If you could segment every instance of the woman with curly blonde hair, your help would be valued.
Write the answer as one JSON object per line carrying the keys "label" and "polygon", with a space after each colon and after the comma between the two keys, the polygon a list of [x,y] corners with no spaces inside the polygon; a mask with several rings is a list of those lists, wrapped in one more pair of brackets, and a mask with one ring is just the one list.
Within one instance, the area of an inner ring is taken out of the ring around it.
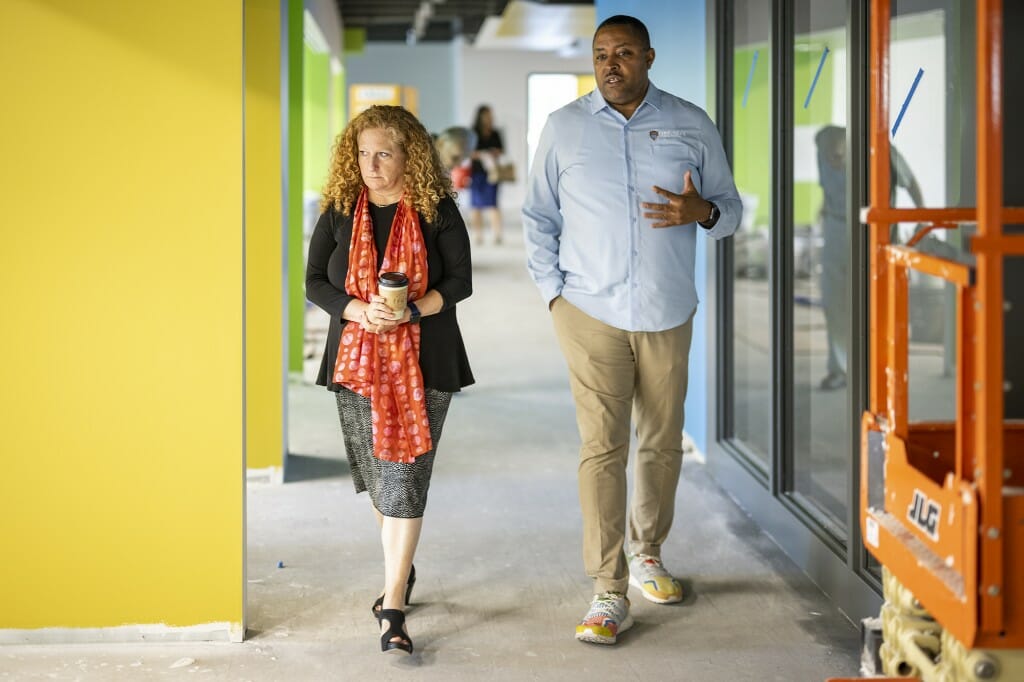
{"label": "woman with curly blonde hair", "polygon": [[[413,558],[420,535],[434,457],[452,394],[474,382],[456,316],[455,305],[472,292],[469,235],[429,133],[411,113],[398,106],[375,106],[358,115],[339,136],[334,147],[319,218],[309,245],[306,278],[306,297],[331,315],[328,338],[317,382],[335,393],[347,455],[356,492],[368,491],[380,528],[385,561],[384,591],[371,608],[382,629],[381,650],[412,653],[413,645],[405,625],[405,612],[415,580]],[[378,283],[392,284],[405,281],[408,299],[403,309],[393,310],[378,289]]]}

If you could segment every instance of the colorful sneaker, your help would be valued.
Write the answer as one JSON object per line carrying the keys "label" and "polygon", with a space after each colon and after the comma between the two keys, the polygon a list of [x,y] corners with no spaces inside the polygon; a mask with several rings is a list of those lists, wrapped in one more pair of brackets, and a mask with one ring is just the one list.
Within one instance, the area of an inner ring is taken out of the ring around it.
{"label": "colorful sneaker", "polygon": [[676,603],[683,599],[683,591],[680,582],[668,573],[660,559],[649,555],[639,554],[630,557],[629,563],[630,577],[629,581],[631,585],[641,590],[644,597],[649,601],[660,604]]}
{"label": "colorful sneaker", "polygon": [[616,644],[617,636],[632,626],[634,622],[632,617],[629,613],[629,600],[624,594],[616,592],[608,592],[594,596],[587,614],[581,623],[576,628],[576,639],[580,641],[599,644]]}

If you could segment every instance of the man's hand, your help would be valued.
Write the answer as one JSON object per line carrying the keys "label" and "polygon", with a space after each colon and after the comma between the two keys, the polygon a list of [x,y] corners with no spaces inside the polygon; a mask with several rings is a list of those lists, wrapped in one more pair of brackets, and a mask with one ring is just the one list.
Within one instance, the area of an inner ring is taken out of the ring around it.
{"label": "man's hand", "polygon": [[657,186],[652,187],[657,194],[666,198],[669,202],[664,204],[647,202],[641,203],[642,208],[647,209],[643,217],[655,220],[652,226],[657,229],[707,220],[711,212],[711,204],[700,196],[692,182],[690,170],[684,174],[684,187],[681,194],[676,194]]}

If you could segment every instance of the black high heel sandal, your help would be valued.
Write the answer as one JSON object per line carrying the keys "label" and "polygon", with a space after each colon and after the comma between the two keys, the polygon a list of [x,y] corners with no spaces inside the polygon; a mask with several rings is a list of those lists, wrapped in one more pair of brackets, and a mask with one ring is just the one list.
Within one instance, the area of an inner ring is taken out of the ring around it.
{"label": "black high heel sandal", "polygon": [[[395,651],[403,651],[411,655],[413,651],[413,644],[403,627],[405,623],[405,615],[403,611],[396,609],[382,609],[380,613],[380,619],[388,621],[388,630],[381,635],[381,651],[385,653]],[[392,641],[397,637],[399,641]]]}
{"label": "black high heel sandal", "polygon": [[[407,583],[407,588],[405,598],[405,606],[408,606],[411,602],[411,595],[416,579],[415,566],[411,565],[409,576]],[[371,610],[375,618],[379,621],[381,616],[380,615],[383,605],[384,595],[381,595],[372,605]]]}

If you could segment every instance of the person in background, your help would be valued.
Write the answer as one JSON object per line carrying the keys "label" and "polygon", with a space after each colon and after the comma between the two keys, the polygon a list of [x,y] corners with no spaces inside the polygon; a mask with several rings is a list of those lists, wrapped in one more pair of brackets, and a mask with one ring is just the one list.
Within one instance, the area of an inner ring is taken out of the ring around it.
{"label": "person in background", "polygon": [[[671,528],[682,457],[682,436],[692,318],[698,304],[694,272],[697,235],[720,239],[733,234],[740,222],[742,207],[717,129],[702,109],[654,86],[647,76],[656,56],[646,26],[633,16],[616,15],[600,23],[591,45],[597,89],[548,116],[529,177],[523,217],[528,269],[552,315],[555,331],[568,365],[582,443],[578,473],[583,523],[583,560],[595,594],[574,635],[580,641],[611,645],[633,623],[626,591],[631,583],[649,601],[663,605],[682,601],[682,586],[661,563],[661,550]],[[638,445],[631,507],[627,510],[627,477],[631,416],[635,416]],[[628,517],[629,556],[624,552]]]}
{"label": "person in background", "polygon": [[471,161],[470,156],[475,146],[475,134],[467,127],[453,126],[446,129],[434,139],[443,168],[449,172],[453,187],[457,191],[469,189],[471,180]]}
{"label": "person in background", "polygon": [[[456,304],[472,294],[472,274],[469,236],[429,133],[411,113],[398,106],[374,106],[358,115],[338,137],[334,147],[319,217],[309,247],[306,275],[306,297],[331,315],[330,327],[317,382],[335,393],[346,451],[356,492],[368,491],[381,532],[385,564],[383,593],[371,606],[382,630],[381,651],[414,651],[405,623],[405,610],[415,579],[413,558],[419,540],[435,454],[452,394],[474,382],[456,316]],[[408,276],[408,303],[404,310],[393,312],[377,289],[379,273],[398,271]]]}
{"label": "person in background", "polygon": [[[827,124],[815,134],[819,179],[823,194],[821,213],[823,240],[821,254],[821,275],[820,284],[826,328],[827,351],[826,374],[819,383],[819,389],[826,391],[841,389],[847,385],[847,343],[850,312],[852,303],[849,292],[849,236],[851,228],[847,219],[847,198],[846,128]],[[891,179],[891,203],[895,203],[897,188],[902,187],[906,189],[915,207],[923,206],[921,190],[908,164],[895,147],[891,147],[890,161]],[[898,240],[898,232],[894,229],[891,236],[894,243]]]}
{"label": "person in background", "polygon": [[470,186],[471,198],[471,207],[470,218],[477,244],[484,244],[483,224],[483,214],[486,214],[492,230],[495,245],[502,243],[502,223],[498,203],[498,162],[504,150],[501,136],[494,127],[493,114],[490,106],[482,105],[478,107],[472,128],[476,136],[476,145],[472,155],[471,182]]}

